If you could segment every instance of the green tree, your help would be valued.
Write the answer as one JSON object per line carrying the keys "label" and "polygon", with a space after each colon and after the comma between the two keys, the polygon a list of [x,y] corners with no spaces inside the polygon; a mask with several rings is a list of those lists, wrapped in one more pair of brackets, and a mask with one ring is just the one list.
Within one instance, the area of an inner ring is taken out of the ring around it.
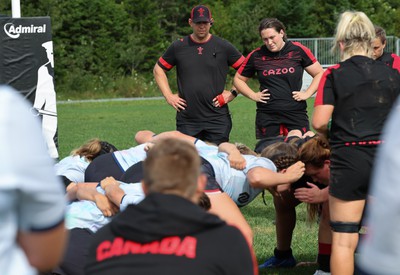
{"label": "green tree", "polygon": [[130,65],[130,72],[136,71],[143,72],[150,72],[154,65],[164,45],[163,41],[164,35],[164,30],[160,28],[160,22],[163,16],[160,11],[158,1],[142,0],[128,0],[124,2],[124,10],[128,13],[130,20],[130,30],[127,34],[129,38],[128,50],[124,53],[126,62]]}
{"label": "green tree", "polygon": [[54,39],[57,49],[56,53],[57,61],[63,68],[67,68],[81,74],[94,74],[106,76],[115,76],[126,70],[123,66],[122,53],[126,51],[128,47],[128,35],[130,32],[128,15],[120,4],[105,0],[74,0],[70,1],[63,1],[59,7],[63,12],[60,21],[60,27],[53,30],[54,34]]}
{"label": "green tree", "polygon": [[[199,1],[131,0],[28,0],[21,3],[22,17],[51,16],[56,68],[56,80],[58,88],[68,92],[100,89],[113,91],[119,89],[116,85],[132,86],[131,79],[139,74],[138,83],[143,79],[151,84],[153,67],[158,58],[175,39],[190,34],[192,30],[188,24],[191,10]],[[314,0],[306,1],[284,0],[235,1],[231,0],[206,0],[201,3],[210,6],[215,22],[210,32],[231,42],[245,55],[263,44],[257,31],[260,20],[266,17],[276,17],[286,25],[289,38],[314,37],[333,37],[339,14],[346,10],[359,10],[365,12],[375,24],[382,26],[389,35],[400,36],[400,0]],[[11,16],[11,1],[0,1],[0,13]],[[174,74],[171,74],[171,83],[174,82]]]}

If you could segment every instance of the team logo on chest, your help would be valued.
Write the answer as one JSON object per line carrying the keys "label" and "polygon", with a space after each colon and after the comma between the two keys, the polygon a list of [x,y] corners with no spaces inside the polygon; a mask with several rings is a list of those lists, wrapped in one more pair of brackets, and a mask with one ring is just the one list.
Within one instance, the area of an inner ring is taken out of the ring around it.
{"label": "team logo on chest", "polygon": [[197,50],[198,50],[198,54],[201,55],[202,55],[203,51],[204,48],[200,47],[198,47]]}

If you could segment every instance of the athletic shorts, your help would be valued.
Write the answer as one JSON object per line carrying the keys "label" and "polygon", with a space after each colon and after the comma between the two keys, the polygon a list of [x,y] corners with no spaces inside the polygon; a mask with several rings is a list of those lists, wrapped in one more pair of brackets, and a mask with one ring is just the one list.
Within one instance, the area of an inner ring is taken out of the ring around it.
{"label": "athletic shorts", "polygon": [[129,167],[121,177],[120,181],[127,183],[136,183],[141,182],[141,181],[143,178],[143,161],[141,161]]}
{"label": "athletic shorts", "polygon": [[377,146],[343,146],[336,148],[332,148],[330,160],[330,180],[329,193],[334,197],[346,201],[363,200],[367,197],[370,181],[371,171],[373,167],[373,162]]}
{"label": "athletic shorts", "polygon": [[212,166],[206,159],[202,158],[201,159],[202,162],[201,167],[201,171],[207,178],[207,182],[206,186],[204,190],[205,193],[219,193],[223,192],[222,188],[220,186],[217,182],[215,178],[215,174],[214,170]]}
{"label": "athletic shorts", "polygon": [[176,129],[180,132],[186,134],[204,141],[210,142],[218,145],[223,142],[228,142],[230,133],[232,128],[232,124],[231,115],[221,116],[213,118],[208,121],[204,122],[197,122],[185,121],[177,120],[176,125]]}
{"label": "athletic shorts", "polygon": [[113,153],[106,153],[108,154],[101,155],[95,158],[89,165],[85,171],[85,182],[99,182],[107,177],[113,176],[116,180],[120,180],[121,177],[125,171],[120,166]]}
{"label": "athletic shorts", "polygon": [[274,137],[282,135],[286,136],[289,131],[294,130],[300,130],[303,134],[310,130],[308,116],[306,110],[302,111],[286,111],[270,113],[260,112],[256,113],[256,123],[255,127],[256,131],[256,138],[261,139],[269,137]]}

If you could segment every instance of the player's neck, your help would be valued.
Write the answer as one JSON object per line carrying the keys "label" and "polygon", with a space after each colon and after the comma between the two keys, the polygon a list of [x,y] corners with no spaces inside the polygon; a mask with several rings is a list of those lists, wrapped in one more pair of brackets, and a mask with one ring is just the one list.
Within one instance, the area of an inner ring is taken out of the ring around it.
{"label": "player's neck", "polygon": [[190,36],[192,40],[198,43],[202,43],[206,42],[210,39],[212,35],[209,33],[203,37],[200,37],[193,33]]}

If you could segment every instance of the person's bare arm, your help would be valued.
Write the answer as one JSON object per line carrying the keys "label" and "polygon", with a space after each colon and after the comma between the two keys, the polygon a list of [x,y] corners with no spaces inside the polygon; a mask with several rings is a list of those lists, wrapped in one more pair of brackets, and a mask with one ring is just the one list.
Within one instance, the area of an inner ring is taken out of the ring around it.
{"label": "person's bare arm", "polygon": [[172,106],[174,109],[178,111],[185,110],[186,106],[187,106],[186,101],[182,98],[180,98],[178,94],[173,94],[173,93],[169,85],[167,76],[165,71],[156,63],[153,70],[154,77],[157,84],[159,88],[166,100],[168,104]]}
{"label": "person's bare arm", "polygon": [[306,72],[311,75],[313,79],[307,90],[303,92],[301,91],[294,91],[292,92],[293,96],[294,99],[298,101],[305,100],[309,98],[313,95],[314,95],[317,90],[320,80],[324,72],[323,68],[322,67],[319,62],[315,62],[315,63],[305,68]]}
{"label": "person's bare arm", "polygon": [[245,159],[237,148],[234,144],[227,142],[223,142],[225,143],[221,143],[218,147],[218,151],[220,152],[224,152],[228,154],[228,159],[232,168],[234,168],[238,170],[243,170],[246,166],[246,161]]}
{"label": "person's bare arm", "polygon": [[[227,104],[232,101],[237,97],[230,92],[232,91],[226,90],[222,90],[224,91],[213,99],[213,105],[216,107],[221,107],[226,104]],[[223,104],[220,103],[220,100],[217,98],[221,96],[223,99]],[[237,90],[234,88],[232,88],[232,90]]]}
{"label": "person's bare arm", "polygon": [[[88,183],[90,182],[84,183],[78,183],[72,182],[67,186],[66,191],[67,192],[66,195],[67,201],[79,200],[78,199],[78,189],[80,194],[81,199],[86,199],[84,194],[85,192],[93,193],[90,191],[84,191],[87,190],[95,190],[98,183],[96,182]],[[88,195],[86,196],[91,196],[89,195]]]}
{"label": "person's bare arm", "polygon": [[62,258],[67,238],[67,231],[63,222],[57,226],[49,230],[37,232],[18,232],[17,241],[26,254],[28,260],[31,265],[39,270],[44,272],[50,270],[58,265]]}
{"label": "person's bare arm", "polygon": [[305,164],[299,161],[287,168],[284,173],[278,173],[268,169],[261,167],[257,167],[250,169],[248,173],[247,172],[247,177],[251,186],[255,188],[262,188],[266,189],[278,185],[292,183],[296,181],[301,178],[304,173],[305,169]]}
{"label": "person's bare arm", "polygon": [[216,215],[230,225],[236,226],[242,233],[244,235],[250,246],[252,246],[253,242],[253,233],[251,228],[243,215],[238,207],[235,203],[229,196],[228,194],[224,193],[220,193],[210,194],[206,193],[210,200],[211,206],[208,212]]}
{"label": "person's bare arm", "polygon": [[315,106],[312,119],[312,125],[314,129],[317,133],[322,135],[326,137],[328,137],[328,126],[329,120],[330,120],[334,109],[334,105],[317,105],[319,106]]}
{"label": "person's bare arm", "polygon": [[307,185],[311,188],[299,188],[295,190],[294,195],[297,199],[303,202],[310,203],[321,203],[327,201],[329,197],[328,187],[321,189],[317,186],[315,184],[309,183],[307,181]]}
{"label": "person's bare arm", "polygon": [[125,192],[121,189],[119,185],[108,185],[105,189],[106,194],[107,198],[117,206],[120,207],[121,202],[124,196],[125,196]]}
{"label": "person's bare arm", "polygon": [[248,98],[256,102],[267,103],[270,97],[270,94],[268,93],[268,89],[258,92],[254,92],[247,84],[247,82],[249,78],[243,76],[238,73],[236,73],[234,79],[234,84],[237,89],[238,93],[239,92]]}
{"label": "person's bare arm", "polygon": [[103,215],[107,217],[115,215],[120,209],[113,203],[104,195],[100,193],[96,190],[98,183],[81,183],[79,184],[75,184],[74,188],[70,190],[67,194],[68,198],[73,198],[73,200],[77,199],[78,200],[88,200],[94,202],[99,209],[103,214]]}
{"label": "person's bare arm", "polygon": [[125,193],[120,187],[120,183],[112,177],[108,177],[101,181],[101,185],[104,190],[106,195],[109,200],[119,207],[122,199],[124,197]]}
{"label": "person's bare arm", "polygon": [[158,140],[160,140],[170,138],[175,138],[187,141],[190,143],[194,144],[194,143],[196,140],[197,139],[193,137],[182,133],[178,131],[167,131],[158,134],[151,139],[150,142],[155,142]]}
{"label": "person's bare arm", "polygon": [[135,141],[139,144],[143,144],[150,141],[152,138],[152,137],[156,135],[155,133],[149,130],[139,130],[135,135]]}

